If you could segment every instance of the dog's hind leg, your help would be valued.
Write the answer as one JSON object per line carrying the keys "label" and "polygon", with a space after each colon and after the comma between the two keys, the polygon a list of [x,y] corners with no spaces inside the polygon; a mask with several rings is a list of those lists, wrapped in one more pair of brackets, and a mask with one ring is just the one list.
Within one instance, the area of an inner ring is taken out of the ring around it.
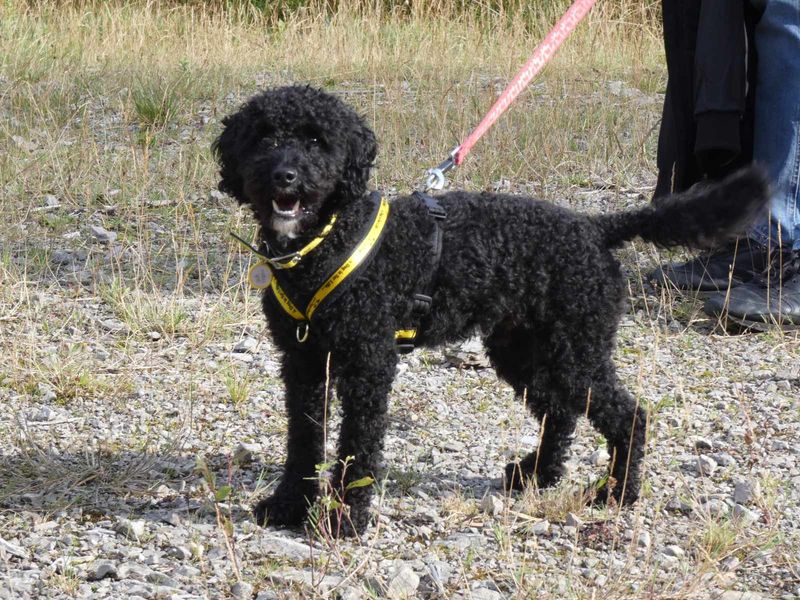
{"label": "dog's hind leg", "polygon": [[638,499],[640,488],[640,471],[645,447],[647,417],[645,409],[636,402],[618,380],[612,363],[608,361],[598,372],[601,376],[592,383],[592,392],[588,408],[588,417],[592,423],[606,438],[611,459],[609,470],[610,479],[598,492],[596,501],[602,503],[606,501],[609,494],[622,504],[631,504]]}
{"label": "dog's hind leg", "polygon": [[307,351],[289,350],[283,356],[282,375],[286,385],[286,403],[288,418],[287,456],[283,475],[276,489],[270,497],[259,502],[253,511],[259,525],[272,525],[295,526],[301,524],[319,492],[318,477],[315,471],[316,467],[323,460],[323,437],[325,418],[325,356]]}
{"label": "dog's hind leg", "polygon": [[572,408],[567,392],[560,383],[552,376],[547,355],[543,352],[541,330],[537,331],[500,326],[485,341],[487,353],[499,377],[511,384],[518,396],[524,398],[527,407],[537,417],[541,424],[538,448],[518,462],[509,463],[505,470],[505,485],[507,489],[523,489],[526,483],[534,481],[540,488],[554,486],[563,475],[565,458],[572,441],[578,415]]}

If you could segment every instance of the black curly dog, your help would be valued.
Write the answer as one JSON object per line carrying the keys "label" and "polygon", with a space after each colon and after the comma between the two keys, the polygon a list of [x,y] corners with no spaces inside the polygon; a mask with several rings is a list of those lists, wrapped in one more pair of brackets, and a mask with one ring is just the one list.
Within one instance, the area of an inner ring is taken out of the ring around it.
{"label": "black curly dog", "polygon": [[[742,232],[764,205],[768,189],[760,171],[751,167],[716,185],[711,184],[633,211],[606,215],[580,215],[529,197],[455,191],[437,196],[447,215],[443,221],[441,259],[433,273],[433,218],[417,195],[399,197],[392,202],[383,240],[368,265],[356,274],[339,297],[313,314],[307,341],[298,342],[298,323],[286,313],[269,289],[263,295],[263,308],[281,356],[288,415],[288,448],[284,474],[273,494],[254,508],[259,524],[300,525],[319,492],[315,466],[322,462],[327,357],[330,352],[329,377],[343,408],[338,454],[340,463],[330,480],[350,508],[344,532],[362,531],[368,524],[372,487],[346,488],[349,482],[377,474],[387,422],[388,394],[399,362],[394,332],[414,320],[413,297],[422,282],[431,280],[431,309],[420,325],[425,347],[480,335],[498,376],[509,383],[543,425],[539,449],[505,468],[505,486],[517,490],[530,480],[543,487],[557,483],[578,417],[585,414],[607,441],[612,458],[607,486],[600,490],[599,499],[632,504],[638,497],[647,415],[618,380],[612,360],[618,323],[626,308],[627,285],[610,250],[637,236],[661,246],[707,247]],[[294,268],[280,273],[294,293],[309,298],[357,244],[374,211],[366,189],[378,146],[373,132],[353,109],[331,94],[310,87],[290,86],[261,92],[223,121],[224,129],[213,146],[221,168],[220,189],[251,208],[259,224],[263,251],[284,255],[308,244],[336,212],[338,219],[325,239]],[[340,464],[346,457],[354,457],[345,470]]]}

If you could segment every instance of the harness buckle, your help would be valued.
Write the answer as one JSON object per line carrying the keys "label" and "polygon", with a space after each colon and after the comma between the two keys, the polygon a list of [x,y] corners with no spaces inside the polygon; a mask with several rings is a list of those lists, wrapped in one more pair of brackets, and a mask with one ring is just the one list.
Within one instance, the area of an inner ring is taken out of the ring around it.
{"label": "harness buckle", "polygon": [[413,300],[412,313],[415,313],[423,315],[428,314],[430,311],[432,303],[432,298],[428,295],[420,293],[414,293]]}

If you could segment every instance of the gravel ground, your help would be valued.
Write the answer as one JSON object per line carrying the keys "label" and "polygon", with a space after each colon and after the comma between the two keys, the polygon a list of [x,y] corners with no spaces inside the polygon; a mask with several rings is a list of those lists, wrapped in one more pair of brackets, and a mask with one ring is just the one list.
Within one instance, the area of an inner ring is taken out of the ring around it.
{"label": "gravel ground", "polygon": [[[334,540],[310,531],[282,531],[255,527],[248,508],[272,487],[281,470],[286,425],[276,357],[252,292],[214,293],[238,281],[241,265],[233,261],[227,283],[205,279],[184,288],[115,296],[113,274],[136,250],[117,243],[114,233],[95,224],[61,240],[47,255],[48,276],[8,281],[2,299],[2,344],[8,363],[0,380],[0,550],[1,598],[64,597],[95,598],[247,598],[322,597],[355,598],[666,597],[745,599],[800,597],[800,402],[800,344],[797,333],[726,334],[702,316],[698,300],[660,295],[639,281],[656,260],[649,248],[629,246],[620,253],[631,283],[631,310],[622,323],[617,361],[623,380],[650,412],[646,481],[641,501],[630,510],[590,510],[575,499],[580,488],[601,475],[606,459],[603,440],[584,422],[579,428],[570,457],[568,478],[558,489],[507,496],[498,478],[507,459],[537,447],[537,425],[486,366],[477,342],[402,358],[391,399],[391,424],[386,443],[386,471],[375,506],[376,523],[361,540]],[[609,191],[574,192],[569,204],[579,207]],[[616,192],[617,203],[643,202],[638,192]]]}

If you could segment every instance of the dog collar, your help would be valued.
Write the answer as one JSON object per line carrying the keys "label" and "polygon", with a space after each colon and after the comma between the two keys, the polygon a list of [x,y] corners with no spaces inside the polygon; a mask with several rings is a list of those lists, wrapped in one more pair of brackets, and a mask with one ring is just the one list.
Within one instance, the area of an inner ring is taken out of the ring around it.
{"label": "dog collar", "polygon": [[305,342],[308,337],[310,320],[324,300],[332,300],[334,292],[340,293],[344,288],[342,284],[346,282],[350,276],[372,256],[379,245],[389,214],[389,203],[379,194],[373,194],[370,199],[376,203],[371,223],[354,249],[342,263],[324,282],[311,297],[304,310],[300,309],[278,282],[273,270],[289,269],[297,265],[303,257],[319,245],[332,228],[336,218],[335,215],[317,238],[296,253],[283,257],[270,259],[233,234],[235,238],[262,258],[248,271],[248,280],[251,286],[261,289],[271,288],[278,303],[289,316],[298,322],[297,335],[298,342]]}
{"label": "dog collar", "polygon": [[[304,256],[313,250],[321,243],[331,230],[337,219],[337,215],[333,214],[327,225],[323,229],[318,236],[298,251],[283,256],[275,257],[270,257],[264,254],[233,232],[229,232],[231,236],[247,249],[260,257],[259,263],[251,267],[251,271],[260,264],[265,264],[273,269],[280,270],[293,268],[301,261]],[[259,288],[267,287],[265,285],[259,285],[251,280],[253,279],[249,274],[248,279],[253,286]]]}

